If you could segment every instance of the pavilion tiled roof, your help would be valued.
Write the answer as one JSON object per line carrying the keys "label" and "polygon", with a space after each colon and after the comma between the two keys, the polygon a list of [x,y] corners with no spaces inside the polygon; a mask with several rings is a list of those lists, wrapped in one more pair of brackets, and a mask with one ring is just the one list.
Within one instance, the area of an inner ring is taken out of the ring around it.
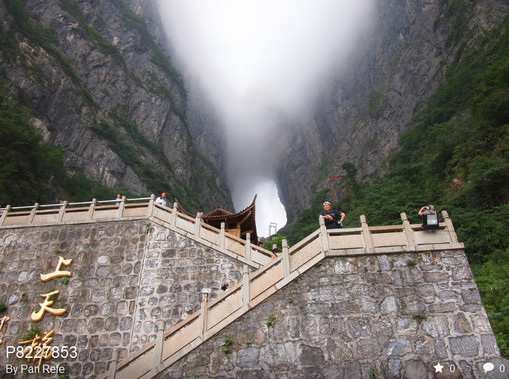
{"label": "pavilion tiled roof", "polygon": [[[255,215],[256,215],[255,203],[257,196],[256,194],[251,204],[244,209],[236,213],[233,213],[221,208],[218,204],[217,208],[203,216],[205,222],[217,228],[221,228],[221,223],[224,222],[227,230],[237,229],[240,225],[240,237],[245,239],[246,233],[250,233],[251,242],[256,242],[258,238],[257,236]],[[192,217],[196,217],[188,212],[175,200],[177,203],[177,207],[178,211],[186,214]]]}

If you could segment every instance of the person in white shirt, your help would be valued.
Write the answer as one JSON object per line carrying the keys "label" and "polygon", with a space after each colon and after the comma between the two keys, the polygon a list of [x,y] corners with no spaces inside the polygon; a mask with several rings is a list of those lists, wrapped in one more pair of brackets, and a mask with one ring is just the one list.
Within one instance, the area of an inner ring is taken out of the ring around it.
{"label": "person in white shirt", "polygon": [[167,206],[166,195],[166,194],[164,191],[159,198],[158,196],[156,200],[155,201],[155,202],[160,204],[164,206]]}

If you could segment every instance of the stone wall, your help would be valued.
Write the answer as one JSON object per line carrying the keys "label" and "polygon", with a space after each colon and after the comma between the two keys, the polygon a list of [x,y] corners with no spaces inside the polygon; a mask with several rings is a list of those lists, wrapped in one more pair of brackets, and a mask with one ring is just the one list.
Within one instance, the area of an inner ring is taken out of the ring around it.
{"label": "stone wall", "polygon": [[149,237],[147,243],[144,265],[140,278],[137,313],[135,323],[132,351],[136,351],[155,338],[159,327],[167,330],[199,309],[202,300],[201,289],[210,287],[212,300],[220,291],[221,284],[226,282],[233,284],[235,280],[241,280],[243,264],[229,257],[170,230],[154,225],[150,228]]}
{"label": "stone wall", "polygon": [[[486,377],[505,377],[497,371],[502,360],[464,252],[459,250],[437,252],[326,258],[160,374],[159,377],[225,377],[350,378],[373,377],[433,378],[436,363],[441,363],[447,371],[445,377],[483,377],[482,364],[492,362],[496,369]],[[0,316],[7,316],[0,331],[3,352],[0,356],[0,373],[8,375],[28,362],[5,354],[10,346],[16,347],[31,326],[37,326],[45,333],[54,330],[50,346],[60,349],[64,346],[75,346],[76,358],[52,358],[42,363],[65,371],[41,374],[40,377],[55,377],[63,373],[72,377],[95,377],[106,372],[116,350],[120,361],[154,339],[159,329],[167,330],[200,308],[200,291],[206,287],[212,289],[211,299],[216,298],[222,283],[240,279],[244,265],[236,260],[170,230],[141,218],[139,219],[0,229],[0,295],[7,308]],[[66,310],[62,315],[45,314],[40,322],[30,322],[30,316],[45,301],[41,295],[61,291],[51,308]],[[56,272],[60,275],[43,282],[40,275]],[[60,257],[74,261],[62,263],[57,271]],[[71,277],[61,276],[62,271],[70,271]]]}
{"label": "stone wall", "polygon": [[[3,352],[10,346],[16,347],[31,326],[37,326],[44,332],[55,331],[51,346],[76,346],[77,355],[75,359],[53,359],[42,362],[54,366],[60,365],[70,377],[94,377],[106,371],[114,350],[119,351],[119,360],[126,357],[155,338],[158,328],[168,329],[199,308],[201,303],[200,290],[205,287],[212,288],[212,298],[217,296],[221,283],[241,278],[242,263],[194,241],[143,219],[138,220],[67,224],[48,226],[0,229],[0,295],[7,308],[0,316],[10,316],[0,331]],[[31,315],[45,299],[40,295],[59,290],[58,298],[50,308],[65,309],[66,313],[60,316],[46,313],[40,322],[30,322]],[[70,278],[60,277],[42,283],[40,275],[56,271],[60,256],[74,261],[68,266],[62,265],[60,271],[66,270],[72,273]],[[12,353],[8,360],[5,354],[0,354],[0,373],[8,375],[10,369],[21,367],[26,360],[16,359]]]}
{"label": "stone wall", "polygon": [[[341,257],[327,258],[253,309],[158,376],[162,378],[200,377],[280,378],[361,378],[378,377],[429,378],[433,377],[460,378],[484,377],[482,365],[491,361],[495,366],[489,377],[508,377],[498,371],[501,363],[500,354],[464,252],[457,250],[434,253],[411,253],[365,257]],[[436,375],[434,366],[440,363],[444,368]]]}

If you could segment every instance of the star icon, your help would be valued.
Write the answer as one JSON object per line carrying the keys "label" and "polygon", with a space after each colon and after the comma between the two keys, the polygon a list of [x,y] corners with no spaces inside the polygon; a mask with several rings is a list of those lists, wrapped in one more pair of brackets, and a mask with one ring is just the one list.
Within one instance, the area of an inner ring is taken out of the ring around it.
{"label": "star icon", "polygon": [[438,362],[437,365],[433,366],[435,369],[435,373],[439,373],[438,372],[442,373],[442,369],[445,367],[443,366]]}

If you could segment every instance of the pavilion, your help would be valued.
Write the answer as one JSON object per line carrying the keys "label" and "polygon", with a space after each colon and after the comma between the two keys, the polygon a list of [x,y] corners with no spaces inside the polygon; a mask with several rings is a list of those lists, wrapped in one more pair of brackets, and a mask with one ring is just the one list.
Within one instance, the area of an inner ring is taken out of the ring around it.
{"label": "pavilion", "polygon": [[[253,201],[249,206],[237,213],[233,213],[223,209],[218,205],[216,209],[206,214],[204,213],[203,219],[205,223],[219,229],[221,228],[221,223],[225,222],[225,231],[229,233],[245,240],[247,233],[250,233],[250,242],[256,244],[258,241],[255,218],[255,203],[257,196],[255,194]],[[196,217],[185,210],[175,198],[178,207],[178,211],[186,214],[192,217]]]}

